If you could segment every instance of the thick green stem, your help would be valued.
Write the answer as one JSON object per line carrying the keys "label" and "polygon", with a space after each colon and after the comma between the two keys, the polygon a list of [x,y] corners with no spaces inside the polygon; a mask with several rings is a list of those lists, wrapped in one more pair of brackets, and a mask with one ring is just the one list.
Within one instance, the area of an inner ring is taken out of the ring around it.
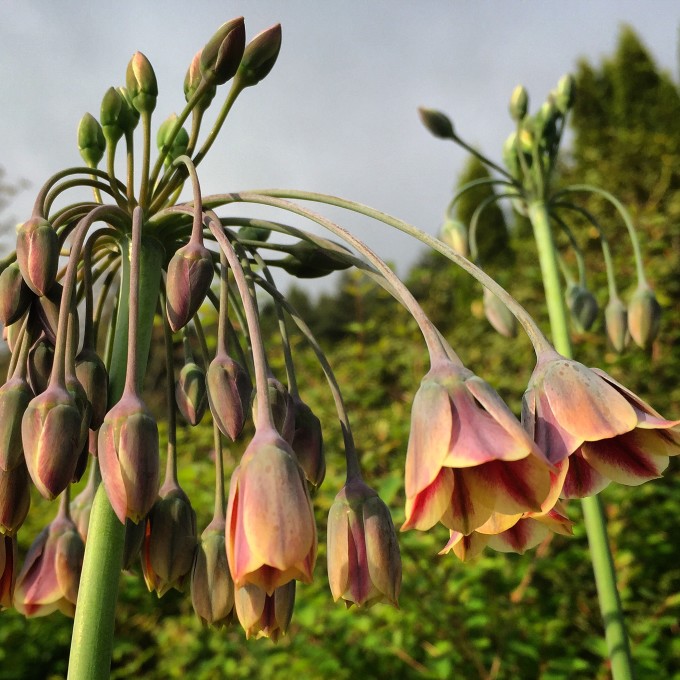
{"label": "thick green stem", "polygon": [[[633,680],[632,662],[625,622],[616,584],[616,576],[608,539],[604,509],[598,496],[581,499],[601,612],[603,621],[613,680]],[[560,288],[558,264],[546,205],[539,201],[529,205],[529,215],[534,231],[543,279],[554,345],[559,352],[569,358],[573,357],[568,329],[566,312]]]}
{"label": "thick green stem", "polygon": [[[119,521],[112,509],[102,484],[100,485],[93,503],[73,629],[68,675],[68,680],[94,680],[109,678],[115,618],[115,611],[125,535],[125,525]],[[154,313],[156,308],[160,283],[162,252],[157,242],[144,242],[142,249],[139,295],[138,361],[137,370],[139,377],[144,375],[150,347]],[[122,393],[126,379],[129,289],[130,283],[129,242],[126,238],[121,244],[123,270],[110,375],[109,404],[117,403]]]}

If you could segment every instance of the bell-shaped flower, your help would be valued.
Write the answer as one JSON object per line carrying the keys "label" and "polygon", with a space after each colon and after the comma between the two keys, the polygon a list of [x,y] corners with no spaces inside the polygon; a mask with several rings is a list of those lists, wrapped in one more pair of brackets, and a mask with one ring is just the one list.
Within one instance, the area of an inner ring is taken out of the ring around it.
{"label": "bell-shaped flower", "polygon": [[261,587],[269,596],[278,588],[293,579],[311,582],[316,557],[317,537],[313,510],[303,473],[289,445],[271,428],[256,433],[231,477],[226,522],[226,552],[232,576],[237,589],[249,583]]}
{"label": "bell-shaped flower", "polygon": [[540,510],[550,490],[550,465],[506,405],[488,384],[460,365],[439,360],[423,379],[414,400],[406,462],[406,520],[401,529],[428,529],[439,521],[449,528],[467,535],[488,520],[492,513],[513,514]]}
{"label": "bell-shaped flower", "polygon": [[155,590],[159,598],[172,588],[182,590],[192,568],[196,546],[196,515],[187,496],[175,481],[170,481],[161,488],[158,499],[147,516],[143,548],[142,570],[147,587],[150,591]]}
{"label": "bell-shaped flower", "polygon": [[261,588],[251,583],[235,590],[235,609],[240,623],[244,630],[247,639],[253,636],[257,638],[268,637],[275,643],[286,634],[293,612],[295,597],[296,585],[295,581],[290,581],[268,594]]}
{"label": "bell-shaped flower", "polygon": [[204,624],[220,627],[230,624],[235,617],[234,606],[234,587],[226,557],[226,549],[224,520],[213,521],[203,532],[195,554],[191,575],[191,597],[194,611]]}
{"label": "bell-shaped flower", "polygon": [[4,609],[11,608],[13,601],[14,593],[14,589],[17,573],[17,564],[18,554],[16,537],[8,535],[0,535],[0,612]]}
{"label": "bell-shaped flower", "polygon": [[668,465],[669,457],[680,454],[680,420],[668,421],[638,397],[601,370],[588,368],[579,362],[567,359],[552,350],[541,353],[523,400],[523,422],[529,433],[554,465],[567,466],[562,494],[564,498],[579,498],[597,493],[611,481],[629,485],[637,485],[659,476]]}
{"label": "bell-shaped flower", "polygon": [[84,544],[72,520],[61,511],[50,525],[41,532],[30,548],[16,582],[14,598],[14,604],[17,610],[27,616],[41,616],[49,614],[58,609],[68,616],[74,615],[84,552]]}
{"label": "bell-shaped flower", "polygon": [[328,544],[327,557],[329,583],[334,600],[344,599],[348,607],[353,604],[369,607],[378,602],[388,602],[396,606],[401,584],[401,561],[396,533],[388,508],[378,496],[376,492],[359,479],[355,478],[347,483],[337,495],[329,513],[327,537]]}

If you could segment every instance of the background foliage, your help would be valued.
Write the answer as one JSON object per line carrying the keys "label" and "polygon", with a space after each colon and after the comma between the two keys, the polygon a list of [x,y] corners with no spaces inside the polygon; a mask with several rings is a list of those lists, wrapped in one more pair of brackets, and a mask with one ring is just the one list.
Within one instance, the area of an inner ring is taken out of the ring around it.
{"label": "background foliage", "polygon": [[[315,583],[298,587],[296,610],[288,635],[275,645],[264,639],[246,643],[239,627],[217,630],[202,628],[192,611],[189,597],[173,591],[160,600],[146,591],[138,568],[122,575],[112,677],[159,678],[381,678],[561,679],[609,677],[593,580],[577,503],[569,509],[576,524],[574,539],[555,536],[524,556],[487,553],[468,565],[436,554],[447,540],[446,531],[401,534],[405,578],[398,611],[382,605],[363,612],[332,603],[325,579],[324,518],[344,479],[339,430],[321,373],[299,335],[292,333],[301,392],[325,425],[329,475],[315,500],[320,529],[320,550]],[[633,212],[649,267],[649,277],[665,310],[661,334],[650,357],[632,346],[620,357],[607,348],[601,323],[590,333],[574,336],[577,359],[603,368],[671,418],[680,414],[680,286],[680,99],[674,80],[660,72],[631,29],[623,29],[616,53],[601,64],[579,63],[576,73],[578,97],[572,121],[573,152],[562,168],[563,181],[590,181],[618,194]],[[359,275],[346,274],[337,292],[312,301],[298,288],[291,297],[319,337],[344,389],[368,482],[376,486],[394,512],[395,524],[403,520],[402,472],[412,397],[427,366],[426,354],[413,322],[388,296]],[[604,494],[622,597],[639,678],[680,678],[680,506],[678,461],[673,461],[664,478],[637,488],[611,486]],[[408,284],[469,367],[491,382],[516,412],[533,365],[530,344],[522,337],[511,341],[494,334],[483,315],[480,289],[439,255],[427,254],[409,274]],[[0,679],[65,677],[71,622],[60,615],[29,621],[10,611],[0,614]],[[481,225],[487,268],[547,327],[539,270],[532,241],[521,221],[508,210]],[[202,529],[209,520],[212,507],[212,432],[206,421],[198,429],[179,429],[180,481],[192,499]],[[595,199],[586,205],[601,219],[614,245],[619,282],[625,294],[634,286],[632,254],[616,216]],[[576,231],[588,258],[589,282],[603,308],[606,288],[596,235],[585,228]],[[56,510],[36,498],[19,542],[23,551]],[[162,390],[162,368],[151,366],[147,387]],[[233,467],[241,450],[236,446],[227,452],[227,467]],[[274,366],[282,367],[275,341],[270,344]],[[474,207],[462,205],[460,217],[466,219]],[[471,163],[467,179],[481,172]]]}

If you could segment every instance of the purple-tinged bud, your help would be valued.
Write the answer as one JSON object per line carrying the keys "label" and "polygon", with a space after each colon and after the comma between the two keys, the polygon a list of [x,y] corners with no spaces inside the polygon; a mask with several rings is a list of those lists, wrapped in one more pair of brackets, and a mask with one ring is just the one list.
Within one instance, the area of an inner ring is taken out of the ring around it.
{"label": "purple-tinged bud", "polygon": [[268,75],[277,60],[280,49],[282,36],[280,24],[276,24],[256,35],[250,43],[246,46],[236,74],[235,81],[241,89],[255,85]]}
{"label": "purple-tinged bud", "polygon": [[267,637],[276,642],[285,635],[291,620],[294,606],[296,585],[294,580],[275,589],[273,593],[269,595],[262,589],[250,583],[235,590],[235,608],[240,623],[244,630],[247,639],[253,636],[257,638]]}
{"label": "purple-tinged bud", "polygon": [[[202,49],[193,58],[187,71],[184,82],[184,92],[186,100],[188,103],[198,88],[203,78],[200,65]],[[197,104],[197,108],[204,110],[208,108],[216,93],[216,85],[207,88],[205,93]]]}
{"label": "purple-tinged bud", "polygon": [[144,519],[157,498],[159,478],[159,441],[158,428],[155,420],[141,399],[133,393],[126,392],[121,399],[107,414],[99,431],[98,448],[102,478],[110,503],[122,524],[128,518],[137,523]]}
{"label": "purple-tinged bud", "polygon": [[639,285],[628,306],[628,328],[631,336],[636,344],[643,349],[648,349],[657,337],[660,325],[661,315],[661,308],[652,290],[645,284]]}
{"label": "purple-tinged bud", "polygon": [[27,361],[29,381],[31,387],[34,394],[37,395],[45,391],[47,387],[51,373],[54,359],[54,346],[49,341],[45,334],[34,343],[29,352]]}
{"label": "purple-tinged bud", "polygon": [[200,422],[208,406],[208,402],[205,372],[201,367],[191,360],[183,366],[180,372],[175,391],[176,402],[180,412],[190,425],[195,426]]}
{"label": "purple-tinged bud", "polygon": [[87,484],[83,490],[70,502],[70,511],[71,517],[83,542],[87,541],[89,522],[95,493],[97,487],[93,485]]}
{"label": "purple-tinged bud", "polygon": [[25,463],[23,462],[9,471],[0,471],[0,534],[14,535],[23,523],[28,513],[30,502],[30,485],[29,478]]}
{"label": "purple-tinged bud", "polygon": [[87,166],[91,168],[96,168],[103,157],[106,147],[106,142],[102,128],[99,122],[90,113],[86,113],[79,122],[77,133],[77,143],[80,154]]}
{"label": "purple-tinged bud", "polygon": [[0,610],[11,608],[13,603],[14,589],[18,568],[18,554],[16,537],[8,535],[0,536]]}
{"label": "purple-tinged bud", "polygon": [[21,431],[21,424],[24,413],[34,395],[26,380],[19,375],[15,375],[0,388],[0,469],[5,471],[13,469],[24,462],[23,446]]}
{"label": "purple-tinged bud", "polygon": [[466,225],[458,219],[447,218],[443,224],[440,233],[440,239],[447,245],[452,248],[455,252],[464,257],[469,257],[468,232]]}
{"label": "purple-tinged bud", "polygon": [[0,275],[0,322],[5,326],[11,325],[21,318],[30,305],[33,297],[33,293],[26,283],[22,275],[18,264],[15,262],[5,268]]}
{"label": "purple-tinged bud", "polygon": [[32,399],[25,412],[22,421],[22,436],[24,452],[28,469],[34,484],[43,497],[52,500],[66,488],[73,478],[81,449],[82,417],[74,398],[65,388],[58,385],[51,385],[43,392]]}
{"label": "purple-tinged bud", "polygon": [[100,112],[100,118],[102,129],[106,142],[113,146],[116,145],[125,132],[122,123],[121,118],[125,116],[124,109],[126,105],[124,98],[118,90],[113,87],[109,87],[105,93],[102,100]]}
{"label": "purple-tinged bud", "polygon": [[450,119],[443,113],[437,110],[423,107],[419,107],[418,111],[421,121],[428,131],[437,138],[448,139],[455,139],[455,135],[453,125]]}
{"label": "purple-tinged bud", "polygon": [[192,568],[197,541],[196,530],[196,515],[187,496],[178,485],[172,484],[161,489],[159,498],[153,506],[147,518],[143,550],[142,568],[145,581],[150,592],[155,590],[159,598],[172,588],[182,591]]}
{"label": "purple-tinged bud", "polygon": [[628,338],[627,311],[626,307],[618,296],[610,299],[605,309],[605,326],[608,337],[612,346],[617,353],[623,352]]}
{"label": "purple-tinged bud", "polygon": [[30,548],[16,583],[14,604],[17,610],[28,617],[48,615],[58,609],[68,616],[74,616],[84,553],[84,544],[72,520],[66,516],[60,515],[45,529],[37,537]]}
{"label": "purple-tinged bud", "polygon": [[485,287],[483,293],[483,305],[486,318],[496,331],[505,337],[512,338],[516,337],[517,333],[517,322],[514,316],[503,302],[494,294]]}
{"label": "purple-tinged bud", "polygon": [[191,241],[176,251],[168,264],[166,282],[167,299],[166,304],[166,312],[171,329],[176,332],[185,326],[199,309],[205,298],[210,287],[214,271],[212,257],[209,250],[200,243]]}
{"label": "purple-tinged bud", "polygon": [[[46,295],[40,297],[34,298],[31,309],[31,314],[35,316],[48,339],[55,346],[57,333],[63,287],[60,283],[55,282]],[[79,328],[79,322],[76,305],[73,299],[71,306],[72,315],[69,322],[74,324],[74,329],[73,336],[78,338]]]}
{"label": "purple-tinged bud", "polygon": [[222,85],[232,78],[236,73],[244,55],[246,35],[243,17],[238,17],[223,24],[205,45],[201,52],[200,61],[200,69],[203,77],[209,84]]}
{"label": "purple-tinged bud", "polygon": [[83,348],[76,358],[76,376],[83,388],[91,409],[89,428],[93,430],[98,430],[104,420],[108,407],[108,375],[104,363],[94,349],[88,348]]}
{"label": "purple-tinged bud", "polygon": [[237,439],[243,428],[252,393],[252,384],[248,372],[238,363],[223,352],[217,354],[209,366],[207,374],[208,399],[212,416],[221,432],[233,441]]}
{"label": "purple-tinged bud", "polygon": [[26,283],[33,292],[40,296],[45,295],[55,281],[58,267],[59,251],[59,246],[56,232],[47,220],[37,217],[33,217],[20,226],[18,230],[16,247],[17,261],[24,279]]}
{"label": "purple-tinged bud", "polygon": [[568,286],[565,294],[567,306],[570,312],[575,327],[578,332],[586,332],[590,330],[598,315],[599,311],[599,306],[593,294],[586,288],[580,285],[574,284]]}
{"label": "purple-tinged bud", "polygon": [[130,100],[134,108],[140,113],[152,113],[155,108],[158,92],[157,80],[153,69],[148,59],[140,52],[136,52],[133,56],[128,64],[126,74],[126,84]]}
{"label": "purple-tinged bud", "polygon": [[171,165],[176,158],[186,153],[189,142],[189,135],[185,128],[181,127],[171,141],[170,134],[177,120],[177,114],[171,114],[159,127],[157,134],[157,146],[160,152],[167,148],[167,154],[164,161],[166,166]]}
{"label": "purple-tinged bud", "polygon": [[509,106],[510,115],[514,121],[519,121],[524,119],[528,111],[529,99],[527,89],[522,85],[517,85],[511,95]]}
{"label": "purple-tinged bud", "polygon": [[218,523],[212,522],[202,534],[196,552],[191,574],[191,597],[194,610],[203,623],[218,628],[232,623],[235,617],[234,604],[234,586],[227,561],[225,549],[224,522]]}
{"label": "purple-tinged bud", "polygon": [[[292,442],[295,430],[295,405],[292,397],[289,392],[278,379],[272,376],[268,376],[268,392],[271,409],[275,427],[277,431],[288,444]],[[254,415],[257,411],[257,394],[255,393],[252,407]]]}
{"label": "purple-tinged bud", "polygon": [[565,74],[558,82],[555,94],[555,103],[559,112],[564,115],[572,108],[575,97],[575,80],[571,74]]}
{"label": "purple-tinged bud", "polygon": [[[67,375],[66,380],[66,388],[73,398],[81,418],[80,430],[80,434],[78,442],[78,450],[81,454],[84,451],[87,457],[87,447],[89,435],[89,428],[91,420],[92,408],[84,388],[75,375]],[[84,470],[84,467],[77,476],[74,472],[74,481],[78,481]]]}
{"label": "purple-tinged bud", "polygon": [[294,431],[291,446],[303,471],[308,482],[316,488],[320,486],[325,476],[326,470],[326,463],[324,454],[323,435],[320,421],[306,404],[298,397],[293,397],[294,415]]}
{"label": "purple-tinged bud", "polygon": [[146,526],[146,521],[142,521],[135,523],[128,518],[125,523],[125,540],[123,552],[122,565],[122,570],[130,570],[135,562],[140,556],[142,547],[144,543]]}
{"label": "purple-tinged bud", "polygon": [[401,561],[396,532],[388,508],[373,490],[361,480],[353,479],[339,492],[329,512],[327,536],[328,546],[327,556],[329,583],[334,600],[344,599],[348,607],[353,604],[369,607],[376,603],[385,601],[396,606],[401,585]]}

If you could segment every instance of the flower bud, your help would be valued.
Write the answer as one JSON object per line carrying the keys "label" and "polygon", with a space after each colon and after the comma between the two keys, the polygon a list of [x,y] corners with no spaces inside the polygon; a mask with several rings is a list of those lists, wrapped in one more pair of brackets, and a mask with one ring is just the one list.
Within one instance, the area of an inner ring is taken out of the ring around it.
{"label": "flower bud", "polygon": [[189,141],[189,136],[185,128],[182,126],[170,141],[170,134],[177,120],[177,114],[171,114],[159,127],[157,134],[157,146],[160,152],[167,148],[167,154],[164,161],[166,166],[171,165],[176,158],[186,153]]}
{"label": "flower bud", "polygon": [[211,413],[221,432],[233,441],[237,439],[243,428],[252,393],[252,384],[248,373],[240,364],[222,352],[217,354],[209,366],[207,376],[208,397]]}
{"label": "flower bud", "polygon": [[440,233],[440,239],[457,253],[464,257],[469,257],[468,232],[466,225],[459,220],[447,217],[442,226]]}
{"label": "flower bud", "polygon": [[304,473],[307,480],[313,487],[318,488],[323,481],[326,471],[326,463],[324,453],[323,437],[320,420],[316,417],[312,411],[297,395],[293,398],[294,416],[294,431],[291,446]]}
{"label": "flower bud", "polygon": [[[56,337],[57,333],[63,287],[60,283],[56,282],[50,288],[47,294],[40,297],[34,298],[31,310],[31,314],[38,319],[41,329],[45,334],[50,343],[56,346]],[[71,316],[68,323],[74,323],[73,337],[78,337],[79,329],[79,322],[75,300],[71,300]]]}
{"label": "flower bud", "polygon": [[517,321],[515,317],[504,303],[493,293],[484,286],[483,295],[483,305],[486,318],[496,331],[505,337],[512,338],[516,337],[517,333]]}
{"label": "flower bud", "polygon": [[28,513],[30,502],[30,488],[29,477],[24,461],[9,471],[0,471],[0,534],[14,535],[23,523]]}
{"label": "flower bud", "polygon": [[52,369],[54,357],[54,345],[48,341],[47,337],[43,335],[34,343],[29,352],[27,363],[29,380],[30,385],[34,394],[37,395],[45,391],[47,387]]}
{"label": "flower bud", "polygon": [[443,113],[437,110],[420,107],[418,110],[421,121],[430,133],[436,137],[446,139],[455,139],[455,135],[453,125],[450,119]]}
{"label": "flower bud", "polygon": [[187,496],[176,483],[161,489],[159,499],[155,502],[147,518],[143,549],[142,569],[149,592],[155,590],[159,598],[172,588],[182,591],[193,564],[196,545],[196,515]]}
{"label": "flower bud", "polygon": [[16,247],[17,261],[23,277],[26,283],[33,292],[40,296],[45,295],[55,281],[58,266],[59,252],[59,246],[56,232],[47,221],[39,217],[33,217],[20,226],[18,230]]}
{"label": "flower bud", "polygon": [[[193,58],[187,71],[184,82],[184,92],[186,101],[189,102],[201,83],[203,77],[201,71],[200,65],[202,49]],[[205,93],[197,104],[197,108],[204,110],[208,108],[216,93],[216,85],[207,88]]]}
{"label": "flower bud", "polygon": [[100,119],[102,127],[102,131],[106,141],[112,146],[116,145],[124,133],[124,130],[121,119],[125,117],[124,108],[126,104],[125,100],[118,90],[113,87],[109,87],[105,93],[102,100],[100,112]]}
{"label": "flower bud", "polygon": [[104,363],[94,349],[85,347],[78,355],[76,359],[76,376],[83,388],[91,409],[89,428],[93,430],[99,430],[108,409],[108,375]]}
{"label": "flower bud", "polygon": [[658,334],[661,317],[661,308],[653,292],[646,284],[639,285],[628,306],[628,328],[631,336],[637,345],[644,349],[650,348]]}
{"label": "flower bud", "polygon": [[171,329],[176,332],[185,326],[199,309],[210,287],[214,271],[210,251],[200,243],[192,240],[184,246],[177,250],[168,264],[166,282],[166,312]]}
{"label": "flower bud", "polygon": [[74,400],[80,416],[80,432],[77,446],[78,452],[78,462],[76,465],[72,481],[75,482],[79,481],[85,469],[88,458],[88,450],[89,428],[91,419],[92,407],[88,399],[83,387],[74,374],[66,376],[66,386],[67,390]]}
{"label": "flower bud", "polygon": [[119,115],[118,120],[119,125],[125,133],[132,133],[139,123],[140,114],[133,105],[128,90],[124,87],[118,87],[117,90],[121,96],[122,100],[122,104]]}
{"label": "flower bud", "polygon": [[208,83],[218,85],[224,84],[236,74],[244,54],[246,34],[243,17],[238,17],[223,24],[206,44],[201,52],[200,61],[200,69],[203,77]]}
{"label": "flower bud", "polygon": [[96,168],[103,157],[106,146],[106,142],[102,128],[98,121],[89,113],[85,113],[78,126],[77,137],[77,142],[80,154],[87,166],[91,168]]}
{"label": "flower bud", "polygon": [[79,455],[82,449],[80,445],[82,418],[74,397],[64,388],[58,385],[51,385],[42,393],[32,399],[25,411],[22,420],[22,438],[25,457],[28,469],[34,484],[43,497],[51,500],[64,490],[73,479]]}
{"label": "flower bud", "polygon": [[[275,426],[277,431],[287,443],[291,443],[293,439],[295,428],[295,406],[292,397],[288,391],[279,380],[272,376],[268,376],[268,392],[270,404]],[[256,392],[253,401],[253,416],[257,411],[257,395]]]}
{"label": "flower bud", "polygon": [[529,99],[527,89],[522,85],[517,85],[513,91],[510,99],[509,108],[510,114],[513,120],[519,121],[525,118],[528,110]]}
{"label": "flower bud", "polygon": [[158,491],[159,469],[159,438],[157,425],[152,415],[138,396],[130,392],[126,392],[121,399],[107,414],[99,431],[98,448],[102,479],[110,502],[116,514],[122,523],[128,518],[137,523],[144,519],[156,500]]}
{"label": "flower bud", "polygon": [[344,599],[348,607],[353,604],[369,607],[378,602],[386,601],[396,606],[401,584],[401,561],[396,533],[388,508],[373,490],[360,480],[354,478],[339,492],[329,512],[327,536],[328,544],[327,558],[329,583],[334,600]]}
{"label": "flower bud", "polygon": [[564,115],[570,110],[573,105],[575,96],[575,82],[573,76],[570,74],[566,74],[558,81],[557,88],[555,92],[555,103],[559,112]]}
{"label": "flower bud", "polygon": [[33,296],[21,273],[18,263],[14,262],[5,268],[0,275],[0,322],[5,326],[11,325],[20,319],[28,308],[31,303]]}
{"label": "flower bud", "polygon": [[257,638],[267,637],[276,642],[285,635],[291,620],[294,606],[296,585],[294,580],[277,588],[273,593],[268,594],[262,589],[250,583],[235,590],[235,608],[240,623],[244,630],[247,640],[253,635]]}
{"label": "flower bud", "polygon": [[627,309],[621,300],[617,297],[610,299],[605,309],[605,324],[607,335],[613,348],[616,352],[621,353],[625,347],[627,339],[628,330],[627,323]]}
{"label": "flower bud", "polygon": [[[90,517],[93,503],[98,484],[89,481],[81,492],[70,502],[70,514],[79,534],[85,543],[87,538]],[[96,440],[96,433],[93,434]]]}
{"label": "flower bud", "polygon": [[140,113],[152,113],[155,108],[158,92],[157,80],[153,69],[148,59],[140,52],[136,52],[133,56],[128,64],[126,72],[126,84],[130,100],[134,108]]}
{"label": "flower bud", "polygon": [[0,610],[11,608],[13,603],[14,589],[18,567],[18,554],[16,537],[8,535],[0,536]]}
{"label": "flower bud", "polygon": [[17,466],[24,463],[23,445],[21,431],[22,418],[25,411],[34,395],[26,380],[19,375],[15,375],[0,388],[0,469],[7,471],[13,469]]}
{"label": "flower bud", "polygon": [[176,402],[180,412],[190,425],[195,426],[200,422],[208,405],[206,381],[205,373],[201,367],[191,360],[183,366],[180,372],[175,391]]}
{"label": "flower bud", "polygon": [[265,227],[260,227],[251,225],[240,228],[238,232],[239,240],[249,240],[263,242],[267,242],[272,234],[272,230]]}
{"label": "flower bud", "polygon": [[585,332],[590,330],[598,315],[599,309],[597,302],[593,294],[586,288],[580,285],[572,284],[567,287],[565,294],[567,306],[571,314],[574,325],[579,332]]}
{"label": "flower bud", "polygon": [[235,81],[241,89],[255,85],[267,76],[275,64],[280,50],[282,37],[280,24],[276,24],[256,35],[250,43],[246,46],[238,68]]}
{"label": "flower bud", "polygon": [[146,521],[140,521],[138,524],[128,519],[125,522],[125,539],[123,551],[123,556],[121,568],[124,570],[130,570],[135,562],[140,556],[145,537]]}
{"label": "flower bud", "polygon": [[26,616],[44,616],[58,609],[68,616],[74,616],[84,552],[84,544],[72,520],[64,515],[59,515],[35,540],[30,548],[21,571],[17,578],[14,603],[17,610]]}
{"label": "flower bud", "polygon": [[301,241],[289,248],[290,255],[277,261],[277,265],[292,275],[298,278],[314,278],[326,276],[332,272],[347,269],[352,265],[340,254],[328,249],[323,249],[316,244],[305,241]]}
{"label": "flower bud", "polygon": [[191,575],[191,597],[194,610],[204,624],[220,627],[230,624],[235,617],[234,606],[234,585],[230,573],[225,551],[224,522],[210,524],[203,533],[195,555]]}

